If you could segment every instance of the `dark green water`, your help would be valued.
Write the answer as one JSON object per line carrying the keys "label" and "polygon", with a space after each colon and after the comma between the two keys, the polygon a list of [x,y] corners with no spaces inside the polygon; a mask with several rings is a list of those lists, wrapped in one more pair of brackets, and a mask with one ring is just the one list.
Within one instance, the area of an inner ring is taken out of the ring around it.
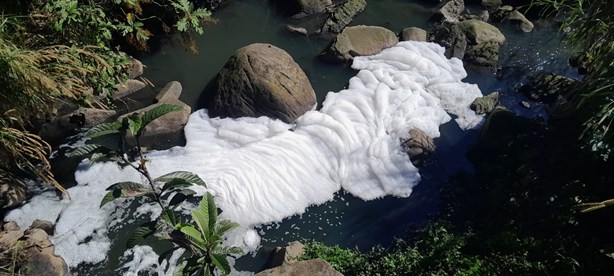
{"label": "dark green water", "polygon": [[[442,138],[436,139],[438,150],[427,165],[421,169],[422,181],[409,198],[386,198],[368,202],[340,193],[333,202],[309,208],[305,214],[288,218],[278,224],[261,226],[262,250],[254,256],[248,255],[238,260],[237,268],[241,270],[258,271],[264,267],[268,250],[293,240],[314,239],[330,244],[338,244],[345,247],[359,246],[365,248],[378,244],[389,244],[395,236],[403,236],[407,227],[423,224],[437,209],[438,187],[451,175],[461,170],[472,171],[472,166],[465,157],[466,150],[476,141],[478,130],[462,132],[453,122],[442,126]],[[147,67],[145,75],[159,89],[166,83],[173,80],[181,82],[184,88],[181,99],[199,109],[201,94],[209,92],[206,88],[231,55],[238,49],[252,43],[270,43],[287,51],[305,71],[312,84],[321,103],[328,91],[339,91],[345,87],[349,78],[356,73],[345,64],[329,64],[321,62],[316,56],[329,44],[328,40],[289,33],[284,26],[293,22],[268,0],[235,0],[214,15],[220,22],[206,28],[204,36],[196,37],[199,53],[195,56],[178,43],[168,42],[158,51],[141,60]],[[470,71],[466,81],[478,84],[485,95],[496,90],[502,91],[502,104],[515,111],[529,117],[544,115],[547,108],[536,104],[532,109],[524,109],[517,104],[525,98],[515,92],[530,73],[542,70],[574,75],[566,64],[568,52],[561,47],[558,36],[551,27],[538,28],[531,34],[522,33],[505,26],[500,26],[508,40],[503,49],[501,57],[502,68],[498,74]],[[368,2],[367,9],[354,19],[352,26],[361,24],[382,26],[398,33],[404,28],[414,26],[427,28],[434,1],[381,0]],[[122,251],[118,249],[110,254],[109,260]],[[101,271],[115,271],[110,268],[105,268]]]}

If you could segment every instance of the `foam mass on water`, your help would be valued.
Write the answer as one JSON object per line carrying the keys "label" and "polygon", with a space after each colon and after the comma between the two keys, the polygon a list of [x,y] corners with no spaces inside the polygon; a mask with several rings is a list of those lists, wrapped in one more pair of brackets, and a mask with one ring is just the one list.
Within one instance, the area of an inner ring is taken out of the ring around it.
{"label": "foam mass on water", "polygon": [[[402,42],[373,56],[355,58],[352,67],[360,72],[350,80],[348,88],[337,93],[329,93],[319,111],[309,111],[291,125],[264,117],[232,119],[209,118],[206,110],[200,110],[192,114],[185,128],[187,146],[148,153],[150,173],[155,177],[177,170],[194,172],[204,179],[210,192],[214,194],[223,218],[238,222],[242,227],[229,242],[253,250],[259,245],[259,236],[251,227],[303,213],[308,206],[323,203],[332,199],[335,192],[342,188],[360,198],[370,200],[389,195],[407,198],[420,180],[419,172],[401,150],[400,141],[408,136],[408,129],[419,128],[432,137],[439,137],[439,126],[451,120],[450,114],[454,115],[459,126],[464,130],[476,126],[484,119],[469,109],[470,103],[482,94],[477,86],[461,82],[466,73],[459,58],[445,59],[443,48],[435,44],[420,42]],[[107,236],[109,231],[118,231],[125,222],[127,201],[117,201],[99,208],[99,203],[109,186],[120,181],[145,181],[137,172],[128,167],[123,169],[113,163],[88,165],[84,162],[75,174],[78,185],[68,190],[72,199],[59,200],[52,191],[35,197],[27,205],[6,215],[6,220],[16,220],[21,227],[27,227],[36,218],[57,221],[56,232],[52,239],[56,246],[56,253],[64,257],[71,268],[83,262],[97,263],[104,260],[112,242]],[[150,263],[152,250],[138,247],[125,254],[133,256],[133,260],[125,263],[126,269],[141,270],[144,263]],[[155,206],[146,204],[133,211],[156,217],[160,212]],[[201,194],[205,192],[204,188],[196,191]]]}

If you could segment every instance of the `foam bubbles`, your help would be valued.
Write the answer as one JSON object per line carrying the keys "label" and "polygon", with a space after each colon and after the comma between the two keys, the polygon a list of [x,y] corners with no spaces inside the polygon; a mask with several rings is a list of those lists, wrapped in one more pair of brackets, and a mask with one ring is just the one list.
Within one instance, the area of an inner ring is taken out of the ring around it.
{"label": "foam bubbles", "polygon": [[[149,169],[153,177],[177,170],[191,171],[198,174],[207,184],[207,189],[216,196],[216,202],[223,211],[220,217],[238,222],[244,230],[240,239],[230,239],[230,244],[256,248],[260,238],[254,230],[245,230],[257,225],[278,221],[290,216],[303,213],[308,206],[327,202],[341,188],[362,199],[369,200],[389,195],[407,197],[420,179],[420,174],[400,148],[400,140],[407,137],[410,128],[419,128],[432,137],[439,137],[439,126],[451,120],[449,113],[457,116],[456,122],[464,129],[476,126],[483,119],[469,110],[469,105],[474,98],[481,96],[478,87],[461,82],[466,74],[459,59],[445,59],[441,46],[419,42],[403,42],[374,56],[355,58],[353,67],[361,71],[350,80],[348,88],[337,93],[329,93],[320,111],[309,111],[298,119],[294,125],[263,117],[232,119],[209,118],[206,109],[193,112],[185,129],[187,146],[147,154]],[[78,247],[61,243],[56,245],[59,254],[67,254],[74,249],[74,254],[64,255],[72,268],[81,262],[98,262],[108,246],[107,226],[114,218],[110,214],[115,214],[112,203],[99,210],[99,202],[105,193],[104,189],[118,181],[145,181],[130,168],[120,168],[114,164],[94,164],[76,172],[79,185],[69,190],[74,199],[69,202],[53,202],[45,198],[37,197],[21,209],[10,213],[6,219],[30,221],[49,208],[40,204],[59,206],[55,237],[70,236],[71,243],[79,243]],[[196,190],[201,195],[206,190],[201,188]]]}

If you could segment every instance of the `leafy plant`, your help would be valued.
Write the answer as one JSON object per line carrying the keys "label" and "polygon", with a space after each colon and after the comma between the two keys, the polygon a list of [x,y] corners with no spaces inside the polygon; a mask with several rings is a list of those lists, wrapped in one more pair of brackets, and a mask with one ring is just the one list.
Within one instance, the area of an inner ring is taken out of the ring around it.
{"label": "leafy plant", "polygon": [[171,4],[179,15],[179,19],[176,25],[176,29],[181,32],[187,32],[193,30],[202,35],[204,31],[201,25],[201,22],[210,18],[211,14],[207,9],[201,8],[195,9],[193,4],[187,0],[174,0]]}
{"label": "leafy plant", "polygon": [[[129,248],[144,242],[148,237],[155,236],[159,239],[172,242],[174,246],[160,256],[160,261],[174,251],[180,248],[186,249],[190,256],[181,265],[179,270],[182,275],[214,275],[216,268],[223,274],[230,274],[230,266],[226,258],[238,254],[242,254],[242,249],[235,247],[226,247],[221,245],[225,233],[239,226],[235,223],[227,220],[218,221],[218,211],[212,195],[207,192],[203,197],[197,209],[192,211],[192,218],[196,226],[182,221],[181,215],[174,212],[184,202],[192,198],[195,192],[188,188],[193,185],[206,186],[205,182],[197,175],[190,172],[182,171],[172,172],[153,179],[150,174],[147,165],[149,161],[144,156],[140,146],[140,138],[146,130],[146,126],[158,118],[170,112],[181,110],[181,106],[170,104],[161,104],[147,111],[143,114],[132,114],[124,118],[122,122],[116,122],[101,124],[91,129],[86,133],[86,137],[90,139],[87,144],[68,153],[67,156],[91,156],[91,162],[113,160],[125,166],[131,166],[148,180],[146,184],[128,181],[116,183],[107,188],[108,192],[101,201],[100,208],[117,199],[142,197],[150,199],[162,209],[161,215],[157,220],[143,224],[134,231],[126,244]],[[126,145],[125,137],[133,137],[136,142],[136,156],[131,157],[127,154],[131,151]]]}
{"label": "leafy plant", "polygon": [[614,15],[611,1],[589,0],[534,0],[532,4],[542,9],[546,13],[554,13],[564,20],[560,29],[565,35],[565,41],[581,53],[580,59],[586,61],[588,75],[581,85],[582,97],[578,102],[578,106],[588,117],[584,123],[585,129],[580,138],[586,138],[590,149],[607,161],[614,146],[614,134],[610,129],[614,120]]}

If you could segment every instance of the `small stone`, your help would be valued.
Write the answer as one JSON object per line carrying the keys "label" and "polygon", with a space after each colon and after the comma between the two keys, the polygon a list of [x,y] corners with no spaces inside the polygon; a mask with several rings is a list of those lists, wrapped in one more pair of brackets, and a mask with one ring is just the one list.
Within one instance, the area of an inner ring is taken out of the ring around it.
{"label": "small stone", "polygon": [[289,25],[286,25],[286,29],[291,32],[294,33],[302,34],[303,35],[307,35],[308,32],[306,28]]}
{"label": "small stone", "polygon": [[527,109],[531,107],[530,103],[526,101],[522,101],[520,102],[521,106],[523,106],[524,108],[528,108]]}
{"label": "small stone", "polygon": [[3,225],[3,230],[6,231],[16,231],[20,230],[20,229],[16,222],[12,221],[9,221]]}
{"label": "small stone", "polygon": [[442,5],[441,8],[431,17],[430,21],[435,22],[450,22],[455,23],[460,21],[461,15],[465,8],[464,1],[462,0],[451,0]]}
{"label": "small stone", "polygon": [[418,167],[422,165],[431,154],[435,152],[436,148],[433,139],[421,130],[416,128],[409,130],[409,139],[403,141],[401,145],[405,153],[407,153],[413,165]]}
{"label": "small stone", "polygon": [[481,97],[477,98],[471,103],[470,108],[476,112],[476,114],[480,115],[489,113],[494,109],[498,102],[500,96],[499,92],[493,92],[486,96]]}
{"label": "small stone", "polygon": [[116,90],[113,94],[113,98],[116,99],[120,99],[128,96],[138,91],[139,91],[147,86],[148,85],[139,80],[131,79],[129,79],[123,84],[116,86]]}
{"label": "small stone", "polygon": [[423,29],[415,27],[411,27],[404,29],[400,35],[400,40],[403,41],[426,41],[427,39],[427,32]]}
{"label": "small stone", "polygon": [[524,32],[531,32],[534,28],[534,24],[526,18],[523,14],[516,10],[515,10],[508,14],[507,18],[512,25]]}
{"label": "small stone", "polygon": [[129,78],[133,79],[140,76],[144,73],[144,65],[138,60],[133,58],[129,61],[131,62],[128,72]]}
{"label": "small stone", "polygon": [[54,225],[53,223],[49,221],[36,219],[37,220],[34,220],[29,228],[30,229],[40,229],[44,231],[49,235],[53,235],[54,233]]}
{"label": "small stone", "polygon": [[155,103],[165,103],[169,102],[176,101],[178,100],[182,92],[182,84],[176,81],[172,81],[167,84],[161,90],[156,96],[154,102]]}

